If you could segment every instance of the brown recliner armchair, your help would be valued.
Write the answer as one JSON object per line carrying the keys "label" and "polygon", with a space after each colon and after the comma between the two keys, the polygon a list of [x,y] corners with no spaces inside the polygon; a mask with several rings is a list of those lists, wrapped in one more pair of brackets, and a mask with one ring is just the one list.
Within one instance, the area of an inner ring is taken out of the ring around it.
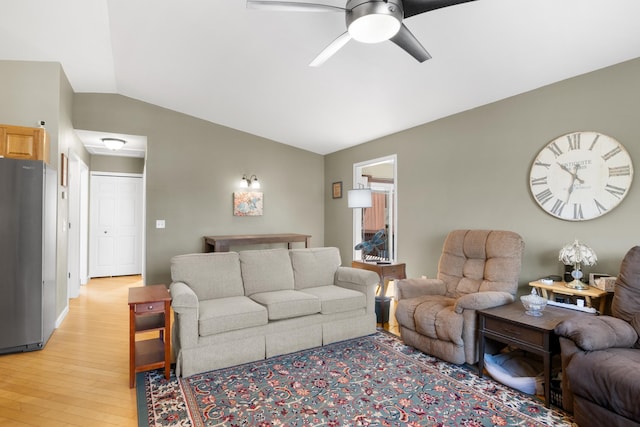
{"label": "brown recliner armchair", "polygon": [[556,326],[555,332],[560,338],[563,374],[562,393],[563,409],[574,413],[574,418],[579,427],[601,426],[605,425],[609,427],[640,426],[640,246],[635,246],[627,252],[621,264],[611,308],[612,316],[595,316],[586,321],[578,322],[569,318]]}
{"label": "brown recliner armchair", "polygon": [[499,306],[513,302],[517,291],[524,246],[521,236],[511,231],[481,230],[456,230],[448,233],[439,262],[437,279],[408,279],[397,282],[398,302],[396,313],[402,339],[406,344],[451,363],[476,363],[478,359],[477,340],[477,310]]}

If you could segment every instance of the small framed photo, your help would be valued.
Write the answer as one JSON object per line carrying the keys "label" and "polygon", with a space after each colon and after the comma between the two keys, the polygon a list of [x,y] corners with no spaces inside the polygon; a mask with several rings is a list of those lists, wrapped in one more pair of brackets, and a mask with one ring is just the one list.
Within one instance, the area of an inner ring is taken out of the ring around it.
{"label": "small framed photo", "polygon": [[334,182],[332,185],[332,197],[333,199],[342,198],[342,183],[341,181],[339,182]]}
{"label": "small framed photo", "polygon": [[61,155],[61,161],[60,168],[61,174],[60,179],[60,183],[62,187],[66,187],[67,186],[68,178],[68,158],[63,152]]}

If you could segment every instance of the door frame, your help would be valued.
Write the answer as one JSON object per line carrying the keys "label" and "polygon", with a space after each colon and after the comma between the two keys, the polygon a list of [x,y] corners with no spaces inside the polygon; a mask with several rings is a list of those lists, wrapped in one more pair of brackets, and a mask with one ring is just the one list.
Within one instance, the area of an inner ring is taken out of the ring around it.
{"label": "door frame", "polygon": [[88,236],[88,201],[89,169],[82,159],[71,149],[69,153],[68,178],[68,189],[69,207],[67,228],[68,232],[67,250],[68,254],[67,263],[67,288],[68,298],[75,298],[79,296],[80,286],[87,284],[88,248],[87,244]]}
{"label": "door frame", "polygon": [[[397,205],[398,206],[397,196],[398,182],[398,176],[397,167],[398,163],[397,154],[393,154],[353,164],[353,188],[360,188],[362,186],[376,190],[386,191],[390,196],[390,201],[392,205],[389,212],[389,233],[393,238],[392,247],[389,254],[392,263],[397,259],[398,237]],[[393,184],[370,184],[362,175],[363,169],[384,163],[389,163],[393,165]],[[362,232],[362,208],[353,209],[353,235],[352,239],[353,255],[353,260],[362,259],[361,251],[355,249],[355,245],[361,240]]]}

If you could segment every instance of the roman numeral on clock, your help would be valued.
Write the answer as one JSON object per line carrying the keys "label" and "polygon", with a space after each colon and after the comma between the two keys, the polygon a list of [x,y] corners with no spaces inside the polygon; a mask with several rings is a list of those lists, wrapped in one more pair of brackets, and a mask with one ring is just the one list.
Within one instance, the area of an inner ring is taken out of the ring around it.
{"label": "roman numeral on clock", "polygon": [[584,219],[584,217],[581,204],[580,204],[577,203],[573,205],[573,217],[575,220]]}
{"label": "roman numeral on clock", "polygon": [[558,216],[561,216],[562,214],[563,209],[566,205],[566,203],[559,199],[557,199],[554,204],[550,210],[550,212]]}
{"label": "roman numeral on clock", "polygon": [[532,178],[531,180],[531,184],[532,186],[537,185],[546,185],[547,183],[547,178],[545,175],[544,177],[536,178]]}
{"label": "roman numeral on clock", "polygon": [[625,166],[613,167],[609,167],[609,175],[610,177],[615,176],[626,176],[630,175],[631,170],[629,165]]}
{"label": "roman numeral on clock", "polygon": [[547,146],[548,149],[553,152],[553,153],[556,158],[563,154],[562,150],[559,147],[555,141]]}
{"label": "roman numeral on clock", "polygon": [[617,146],[617,147],[613,149],[606,153],[602,156],[605,161],[607,161],[614,156],[622,151],[621,147]]}
{"label": "roman numeral on clock", "polygon": [[571,134],[567,135],[568,142],[569,146],[569,150],[573,150],[580,149],[580,134],[578,133],[574,133],[576,134]]}
{"label": "roman numeral on clock", "polygon": [[543,205],[550,200],[553,196],[551,190],[547,188],[541,192],[536,194],[535,197],[538,201],[539,203]]}
{"label": "roman numeral on clock", "polygon": [[535,161],[535,166],[541,166],[547,168],[545,169],[549,169],[551,165],[550,163],[544,163],[540,161]]}
{"label": "roman numeral on clock", "polygon": [[622,197],[619,197],[625,194],[626,190],[627,189],[608,184],[605,186],[605,190],[607,191],[615,197],[619,199]]}
{"label": "roman numeral on clock", "polygon": [[606,212],[608,210],[600,203],[599,203],[597,199],[594,199],[595,204],[597,209],[598,209],[599,214],[602,214]]}

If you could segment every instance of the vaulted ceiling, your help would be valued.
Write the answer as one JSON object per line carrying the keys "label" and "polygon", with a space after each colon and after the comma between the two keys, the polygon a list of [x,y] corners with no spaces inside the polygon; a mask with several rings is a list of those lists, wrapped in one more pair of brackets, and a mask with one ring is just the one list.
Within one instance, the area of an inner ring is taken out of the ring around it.
{"label": "vaulted ceiling", "polygon": [[[75,92],[117,93],[323,155],[581,74],[640,57],[640,0],[478,0],[406,18],[405,24],[434,58],[420,64],[390,41],[371,45],[352,41],[319,68],[308,67],[309,62],[345,29],[344,15],[337,13],[283,12],[247,9],[244,0],[1,0],[0,60],[60,61]],[[343,7],[346,0],[312,0]]]}

